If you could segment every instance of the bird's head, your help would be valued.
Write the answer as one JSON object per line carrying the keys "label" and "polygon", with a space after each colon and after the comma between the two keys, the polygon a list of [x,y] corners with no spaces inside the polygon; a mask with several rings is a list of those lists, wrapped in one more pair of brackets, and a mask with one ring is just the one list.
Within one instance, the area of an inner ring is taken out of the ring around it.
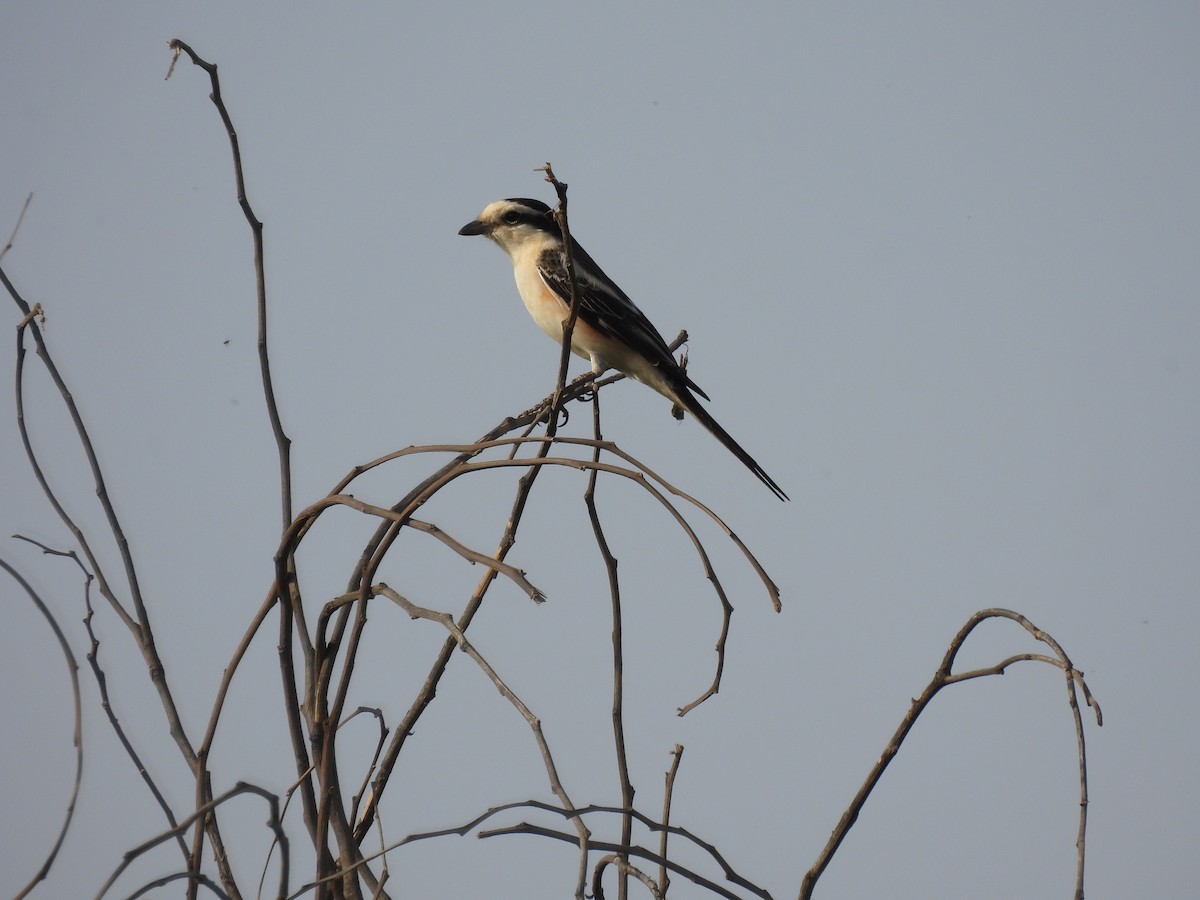
{"label": "bird's head", "polygon": [[538,200],[525,198],[511,198],[492,202],[473,220],[459,230],[460,235],[483,235],[493,240],[511,257],[522,248],[536,245],[543,246],[548,238],[561,240],[561,232],[550,207]]}

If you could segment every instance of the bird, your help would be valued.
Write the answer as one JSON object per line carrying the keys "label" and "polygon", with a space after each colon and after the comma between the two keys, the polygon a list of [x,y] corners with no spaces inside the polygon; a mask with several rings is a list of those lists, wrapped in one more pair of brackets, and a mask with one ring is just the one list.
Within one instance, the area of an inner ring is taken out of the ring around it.
{"label": "bird", "polygon": [[[677,418],[688,412],[781,500],[790,498],[742,446],[714,418],[696,397],[710,399],[675,359],[665,339],[644,314],[572,237],[571,256],[579,302],[577,318],[571,337],[571,352],[589,361],[595,374],[614,368],[671,400]],[[488,204],[479,215],[457,232],[465,236],[483,235],[498,245],[511,259],[518,292],[535,323],[561,346],[564,323],[569,314],[571,294],[562,231],[550,207],[540,200],[525,198],[508,198]]]}

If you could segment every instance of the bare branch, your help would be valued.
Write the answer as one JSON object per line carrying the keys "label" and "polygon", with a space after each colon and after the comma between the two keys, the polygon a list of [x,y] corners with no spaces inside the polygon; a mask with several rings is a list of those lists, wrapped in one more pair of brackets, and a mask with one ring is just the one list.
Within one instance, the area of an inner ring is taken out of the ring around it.
{"label": "bare branch", "polygon": [[[156,690],[167,721],[170,733],[186,764],[197,779],[202,779],[202,766],[184,727],[165,673],[165,667],[157,649],[148,611],[143,597],[129,544],[108,493],[106,483],[88,431],[73,397],[56,365],[40,330],[28,328],[31,309],[0,268],[0,279],[24,315],[23,324],[18,328],[15,383],[16,387],[18,429],[32,470],[50,504],[70,531],[87,559],[100,591],[132,636],[147,666],[151,682]],[[85,534],[65,509],[50,486],[31,441],[25,417],[24,385],[25,335],[27,330],[32,334],[37,348],[37,354],[56,387],[68,411],[93,479],[96,494],[122,562],[133,608],[132,615],[116,597]],[[220,839],[215,820],[208,823],[215,844],[220,848]],[[222,848],[216,854],[219,865],[227,866],[227,856]],[[228,886],[232,884],[232,874],[226,867],[221,874]]]}
{"label": "bare branch", "polygon": [[[973,614],[952,641],[932,679],[920,696],[913,700],[909,710],[851,803],[845,811],[822,852],[804,877],[799,895],[802,900],[810,898],[815,885],[852,827],[871,793],[917,720],[940,690],[950,684],[985,676],[1003,674],[1007,667],[1017,662],[1026,660],[1046,663],[1064,670],[1068,688],[1068,702],[1075,720],[1078,751],[1081,790],[1079,831],[1077,841],[1077,865],[1076,898],[1083,899],[1083,868],[1087,802],[1085,742],[1079,710],[1074,694],[1076,682],[1083,684],[1083,675],[1075,669],[1057,641],[1051,636],[1037,628],[1023,615],[1006,609],[985,609]],[[1009,657],[995,666],[954,675],[950,671],[957,655],[967,639],[978,625],[990,618],[1004,618],[1018,623],[1037,640],[1050,646],[1055,655],[1023,654]],[[1084,686],[1085,694],[1096,711],[1098,724],[1102,722],[1099,709]]]}
{"label": "bare branch", "polygon": [[[263,226],[255,214],[247,196],[239,138],[222,96],[217,66],[200,58],[189,45],[176,38],[168,42],[174,56],[166,77],[170,78],[180,53],[184,53],[209,76],[211,97],[228,136],[233,163],[237,201],[251,230],[257,304],[257,345],[262,385],[268,416],[276,443],[280,478],[281,526],[286,529],[292,519],[292,481],[290,452],[291,440],[284,431],[275,395],[268,348],[268,326]],[[280,567],[284,574],[277,582],[285,592],[286,601],[281,609],[281,628],[280,658],[284,694],[289,708],[294,711],[298,705],[291,654],[292,636],[298,632],[305,655],[311,657],[311,649],[303,623],[303,614],[295,577],[294,560],[284,560]],[[288,717],[299,772],[307,769],[307,759],[295,712]],[[307,821],[312,822],[314,800],[310,790],[304,789],[302,795]],[[200,797],[208,797],[212,794],[204,788],[205,773],[197,772],[197,786]],[[197,832],[194,852],[199,855],[201,835]],[[223,858],[225,853],[218,851],[218,859]]]}
{"label": "bare branch", "polygon": [[[176,818],[174,813],[150,772],[149,768],[138,753],[116,713],[116,705],[109,694],[106,675],[99,663],[100,642],[93,628],[95,612],[91,602],[91,585],[94,579],[75,551],[56,550],[28,537],[18,535],[14,537],[37,546],[46,554],[71,559],[84,575],[84,598],[85,616],[83,620],[90,644],[87,659],[97,685],[102,708],[123,749],[163,813],[170,827],[176,826]],[[188,854],[186,843],[180,837],[179,845],[185,859]]]}
{"label": "bare branch", "polygon": [[[623,701],[624,694],[623,671],[623,623],[617,562],[607,542],[595,502],[595,493],[598,471],[593,467],[590,472],[584,498],[597,547],[605,566],[609,587],[612,622],[611,636],[613,660],[613,697],[611,713],[615,753],[622,805],[627,811],[633,808],[635,791],[630,778],[624,730]],[[594,448],[592,458],[593,463],[599,463],[603,439],[600,420],[600,395],[598,389],[592,396]],[[629,863],[627,854],[618,854],[618,900],[627,900]],[[632,842],[632,816],[626,813],[622,818],[621,845],[628,847]],[[593,880],[594,890],[598,897],[603,891],[599,889],[601,869],[599,867]]]}
{"label": "bare branch", "polygon": [[605,896],[602,880],[604,869],[611,865],[615,865],[622,885],[626,882],[627,877],[631,875],[637,878],[645,885],[653,900],[662,900],[662,895],[656,883],[645,873],[628,863],[627,854],[621,853],[605,855],[598,861],[594,871],[592,893],[595,900],[604,900]]}
{"label": "bare branch", "polygon": [[14,226],[6,243],[3,248],[0,248],[0,262],[8,252],[13,247],[15,240],[24,218],[33,198],[33,194],[31,191],[27,196],[23,204]]}
{"label": "bare branch", "polygon": [[[662,858],[667,858],[671,802],[673,794],[674,783],[684,750],[683,744],[676,744],[671,752],[672,760],[670,767],[665,776],[665,784],[662,817],[662,828],[659,854]],[[669,879],[665,865],[660,867],[658,889],[661,895],[665,897],[669,888]]]}
{"label": "bare branch", "polygon": [[71,824],[82,780],[83,761],[82,707],[77,662],[66,636],[49,608],[34,589],[17,570],[4,560],[0,558],[0,566],[19,584],[35,607],[47,622],[59,645],[67,665],[67,671],[72,690],[73,706],[73,740],[76,758],[75,773],[63,821],[53,845],[38,870],[31,879],[15,896],[23,899],[48,875],[61,848]]}
{"label": "bare branch", "polygon": [[231,900],[230,895],[226,893],[210,878],[202,873],[184,871],[170,874],[146,883],[129,895],[128,900],[135,900],[140,897],[145,896],[156,889],[177,881],[187,880],[190,889],[193,885],[206,887],[217,897],[227,900]]}
{"label": "bare branch", "polygon": [[[729,900],[739,900],[738,895],[707,878],[668,859],[661,858],[656,854],[637,845],[626,847],[614,843],[591,840],[588,845],[590,850],[599,850],[613,853],[628,852],[629,856],[636,857],[661,866],[665,866],[671,871],[686,878],[702,888]],[[481,838],[515,834],[527,834],[574,843],[574,838],[569,834],[529,823],[522,823],[518,825],[479,833]],[[751,891],[758,896],[769,899],[771,895],[763,889],[754,886],[748,882],[738,881],[739,886]]]}
{"label": "bare branch", "polygon": [[[266,825],[270,828],[281,851],[280,880],[276,897],[280,900],[287,896],[289,848],[289,842],[280,822],[278,797],[273,793],[255,785],[239,781],[234,787],[196,809],[176,826],[161,833],[126,852],[121,861],[97,894],[98,899],[104,896],[125,870],[139,857],[160,844],[183,834],[194,823],[199,822],[227,801],[243,794],[252,794],[264,798],[268,807],[269,815]],[[194,881],[204,877],[198,871],[188,873]]]}
{"label": "bare branch", "polygon": [[563,395],[571,352],[572,339],[578,316],[579,300],[572,253],[573,247],[570,235],[567,214],[567,185],[556,178],[550,163],[546,162],[542,168],[546,180],[554,186],[559,202],[554,217],[562,233],[563,245],[563,261],[570,293],[569,311],[562,327],[561,352],[556,385],[549,407],[547,437],[553,437],[557,427],[558,413],[563,403]]}
{"label": "bare branch", "polygon": [[[560,799],[565,809],[571,809],[573,805],[560,778],[553,757],[541,726],[541,721],[507,685],[468,640],[451,615],[429,610],[412,603],[386,585],[381,583],[375,588],[375,592],[392,600],[412,616],[438,622],[450,632],[460,649],[471,657],[492,682],[497,689],[523,716],[531,729],[540,751],[552,791]],[[581,847],[585,845],[590,836],[580,817],[573,817]]]}
{"label": "bare branch", "polygon": [[168,44],[177,57],[180,52],[184,53],[209,76],[212,91],[210,97],[217,110],[228,135],[233,162],[237,201],[251,229],[256,282],[258,331],[258,350],[263,389],[269,418],[278,449],[280,476],[282,525],[285,529],[292,520],[292,487],[290,453],[291,440],[284,432],[276,401],[270,366],[267,337],[267,317],[263,233],[263,224],[256,216],[247,197],[239,139],[222,97],[217,65],[208,62],[199,57],[189,45],[179,39],[172,39]]}

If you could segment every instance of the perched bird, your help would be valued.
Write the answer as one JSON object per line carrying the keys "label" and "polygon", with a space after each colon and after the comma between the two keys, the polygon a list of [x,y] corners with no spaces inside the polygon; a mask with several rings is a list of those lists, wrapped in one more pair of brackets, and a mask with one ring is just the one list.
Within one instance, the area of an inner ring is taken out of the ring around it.
{"label": "perched bird", "polygon": [[[715,421],[694,395],[709,399],[673,356],[664,338],[631,300],[572,238],[571,255],[579,301],[577,320],[571,338],[571,352],[590,361],[595,374],[613,368],[661,393],[679,409],[690,413],[783,501],[788,496],[751,456]],[[535,199],[512,198],[493,202],[459,231],[459,235],[483,235],[494,241],[511,258],[517,287],[526,308],[540,328],[561,344],[564,323],[569,313],[571,292],[566,270],[562,233],[549,206]]]}

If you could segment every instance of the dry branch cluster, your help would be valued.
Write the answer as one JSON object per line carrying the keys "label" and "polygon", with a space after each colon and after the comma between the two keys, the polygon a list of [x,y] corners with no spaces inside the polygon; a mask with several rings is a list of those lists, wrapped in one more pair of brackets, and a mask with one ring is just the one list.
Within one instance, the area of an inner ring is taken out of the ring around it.
{"label": "dry branch cluster", "polygon": [[[652,897],[666,897],[673,875],[721,897],[772,896],[730,865],[715,844],[671,822],[671,793],[684,748],[675,746],[660,809],[654,816],[634,806],[623,727],[622,621],[620,580],[594,500],[599,475],[629,479],[686,534],[723,610],[713,679],[706,691],[679,711],[684,715],[719,689],[732,606],[689,515],[705,517],[736,544],[779,609],[779,591],[755,558],[716,514],[601,436],[598,392],[615,378],[566,380],[570,319],[554,392],[525,411],[507,418],[474,442],[406,448],[355,468],[318,501],[294,513],[291,486],[290,447],[275,400],[267,347],[267,309],[261,224],[248,202],[236,131],[221,96],[217,70],[178,40],[171,47],[208,73],[213,99],[231,143],[238,200],[252,231],[258,292],[258,347],[268,411],[279,454],[282,537],[275,558],[275,579],[229,662],[199,741],[185,728],[155,644],[150,609],[138,586],[136,570],[81,414],[35,321],[40,308],[28,306],[1,269],[0,278],[20,310],[15,376],[19,428],[34,475],[72,536],[77,550],[42,549],[74,559],[83,573],[90,666],[106,710],[111,710],[92,628],[92,584],[141,652],[176,746],[193,777],[194,808],[173,809],[139,760],[138,741],[110,712],[109,722],[162,812],[165,830],[128,851],[98,893],[103,896],[149,849],[168,843],[177,846],[178,871],[145,883],[133,896],[177,880],[190,898],[205,889],[216,896],[238,897],[263,892],[280,897],[388,897],[388,854],[399,847],[452,834],[524,834],[572,845],[579,856],[573,895],[604,897],[606,873],[622,897],[639,890]],[[613,728],[621,804],[575,804],[562,782],[538,715],[522,701],[467,637],[473,622],[496,578],[508,579],[536,602],[544,598],[524,572],[506,563],[540,472],[547,466],[571,467],[588,473],[583,500],[608,577],[613,629]],[[534,736],[556,804],[529,800],[493,807],[453,829],[397,836],[384,832],[379,809],[409,736],[432,702],[456,649],[471,659],[524,718]],[[1085,747],[1077,690],[1095,708],[1082,676],[1056,641],[1015,612],[994,609],[978,612],[955,637],[929,685],[915,701],[800,886],[800,896],[808,897],[917,718],[944,686],[999,673],[1020,661],[1042,662],[1062,670],[1078,739],[1081,807],[1076,895],[1082,897],[1087,797]],[[251,642],[273,621],[278,635],[282,714],[288,723],[296,780],[286,797],[241,781],[219,790],[208,766],[231,683]],[[23,378],[29,340],[63,398],[82,446],[123,567],[120,587],[102,570],[91,540],[52,491],[28,436],[23,403]],[[381,711],[348,706],[371,603],[387,602],[444,630],[445,636],[406,712],[395,722],[386,722]],[[483,573],[459,615],[420,606],[378,578],[381,565],[403,535],[416,531],[433,538]],[[521,469],[507,523],[491,553],[467,545],[418,513],[443,487],[477,473],[503,468]],[[352,564],[343,594],[323,602],[306,596],[296,559],[314,525],[332,509],[349,509],[374,521],[375,529]],[[956,654],[981,621],[1010,619],[1049,650],[1012,656],[987,669],[953,673]],[[355,482],[366,473],[415,454],[450,458],[391,506],[377,506],[354,497]],[[250,794],[264,800],[273,839],[273,861],[242,861],[224,838],[230,798]],[[359,714],[375,714],[380,731],[376,749],[367,771],[352,772],[338,758],[338,737],[343,724]],[[35,590],[8,563],[0,562],[53,628],[72,674],[78,731],[80,694],[72,643]],[[588,438],[557,435],[568,403],[591,401],[594,433]],[[21,893],[23,897],[48,875],[71,822],[73,794],[58,840]],[[708,874],[679,864],[671,853],[678,841],[702,851],[712,865]],[[297,831],[311,848],[314,871],[296,883]],[[243,883],[251,862],[278,874],[271,887]],[[567,237],[566,188],[546,165],[546,176],[559,193],[558,223]],[[621,840],[607,843],[592,836],[596,822],[619,820]],[[658,837],[654,848],[634,843],[634,826]],[[83,744],[78,742],[75,793],[81,786]],[[511,820],[511,814],[539,814],[545,824]]]}

